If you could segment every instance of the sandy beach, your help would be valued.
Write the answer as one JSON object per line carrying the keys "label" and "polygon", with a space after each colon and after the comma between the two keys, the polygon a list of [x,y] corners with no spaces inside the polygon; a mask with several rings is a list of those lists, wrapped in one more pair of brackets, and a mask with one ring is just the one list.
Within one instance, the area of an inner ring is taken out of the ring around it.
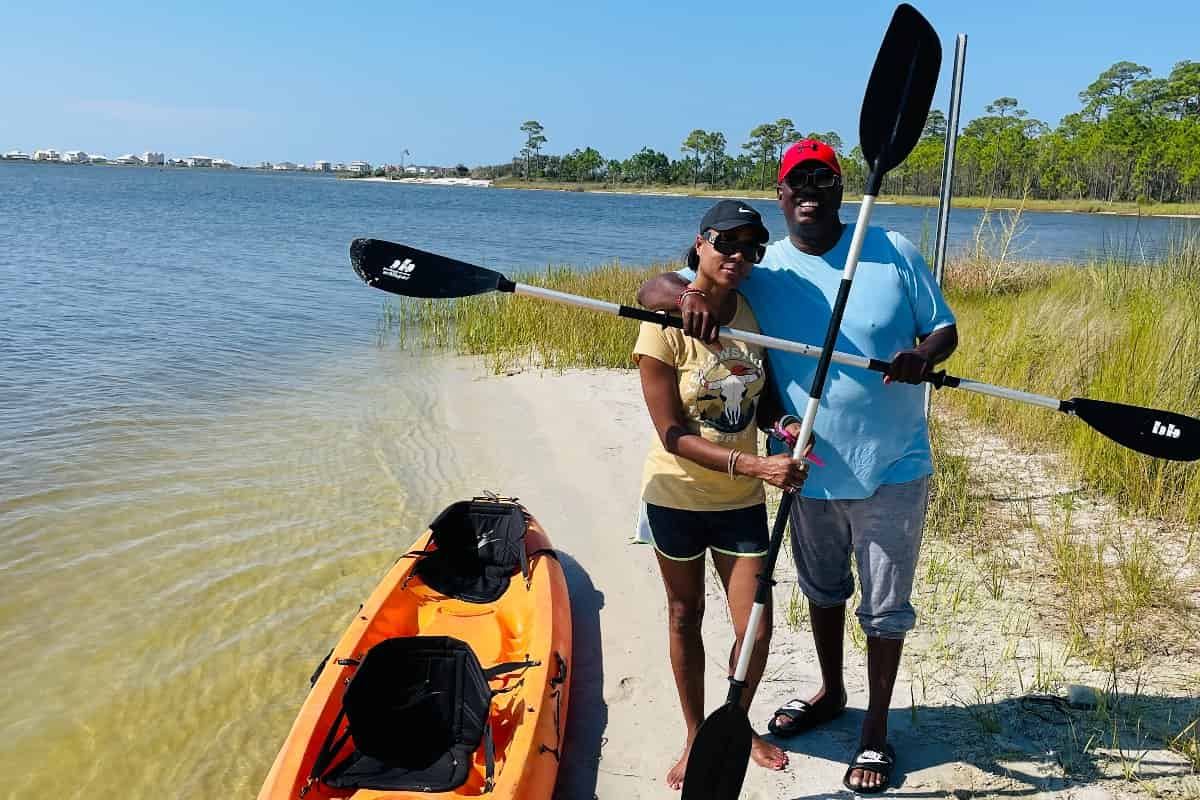
{"label": "sandy beach", "polygon": [[[647,546],[631,543],[642,462],[651,431],[635,371],[581,370],[556,373],[533,370],[506,376],[488,376],[479,363],[463,358],[445,392],[443,410],[456,432],[455,451],[473,452],[497,477],[490,489],[518,495],[543,524],[561,553],[572,595],[574,627],[574,672],[565,753],[556,797],[613,800],[678,797],[663,781],[682,749],[684,728],[668,660],[665,602],[653,555]],[[1027,632],[1016,646],[997,630],[1010,612],[990,603],[978,603],[978,619],[963,629],[960,615],[951,634],[929,614],[934,599],[917,599],[919,623],[909,643],[892,704],[891,740],[900,756],[891,794],[928,797],[1006,795],[1102,798],[1145,795],[1125,781],[1082,784],[1065,776],[1055,744],[1040,740],[1040,730],[1066,731],[1025,714],[1016,699],[1002,696],[1030,683],[1020,673],[1059,651]],[[866,703],[864,650],[855,640],[850,617],[845,651],[849,712],[830,726],[778,744],[789,752],[790,766],[778,773],[749,765],[744,798],[850,798],[840,781],[854,748]],[[797,614],[794,571],[785,551],[776,573],[775,630],[768,667],[751,710],[751,722],[762,732],[772,710],[790,698],[816,689],[819,674],[804,613]],[[705,622],[707,712],[717,707],[726,694],[725,665],[733,635],[719,585],[710,571]],[[1139,751],[1142,778],[1161,776],[1174,782],[1196,780],[1179,754],[1146,746]],[[1068,666],[1064,655],[1059,677],[1102,686],[1103,674]],[[1006,676],[995,676],[1002,648],[1015,648]],[[1098,778],[1106,776],[1101,745],[1094,747]],[[1180,693],[1171,676],[1158,689],[1164,695]],[[999,720],[999,733],[980,725],[980,717]],[[930,658],[948,648],[952,638],[957,656]],[[1013,608],[1021,609],[1020,594],[1013,592]],[[996,460],[996,453],[980,451],[980,457]]]}

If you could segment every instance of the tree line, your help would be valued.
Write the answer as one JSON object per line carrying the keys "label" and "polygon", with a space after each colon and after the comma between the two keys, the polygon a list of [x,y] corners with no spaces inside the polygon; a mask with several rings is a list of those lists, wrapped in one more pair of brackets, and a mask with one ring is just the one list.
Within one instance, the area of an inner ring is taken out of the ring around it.
{"label": "tree line", "polygon": [[[1030,116],[1015,97],[999,97],[962,128],[957,145],[954,190],[956,195],[1141,202],[1200,202],[1200,61],[1179,61],[1166,77],[1153,77],[1150,68],[1123,60],[1108,68],[1078,94],[1081,110],[1066,116],[1055,129]],[[847,192],[861,192],[868,169],[860,147],[844,152],[842,139],[835,131],[801,133],[791,119],[784,118],[752,127],[738,155],[730,155],[725,133],[694,128],[681,142],[677,159],[646,146],[626,159],[607,158],[591,146],[562,155],[543,154],[548,138],[541,123],[532,119],[521,126],[527,142],[511,163],[475,168],[481,177],[617,184],[703,186],[712,188],[763,189],[773,185],[783,150],[799,138],[820,138],[839,151]],[[947,121],[943,111],[931,110],[921,140],[906,161],[887,175],[883,190],[889,194],[936,195],[940,184]]]}

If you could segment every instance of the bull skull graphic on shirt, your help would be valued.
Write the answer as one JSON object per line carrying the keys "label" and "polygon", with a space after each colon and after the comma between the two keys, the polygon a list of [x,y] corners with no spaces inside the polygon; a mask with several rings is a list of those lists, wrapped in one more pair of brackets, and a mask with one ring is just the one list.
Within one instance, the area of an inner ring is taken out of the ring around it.
{"label": "bull skull graphic on shirt", "polygon": [[696,375],[697,388],[696,403],[702,424],[712,427],[724,434],[739,433],[754,421],[758,398],[765,383],[765,373],[760,363],[749,354],[735,347],[729,347],[716,354],[711,362]]}

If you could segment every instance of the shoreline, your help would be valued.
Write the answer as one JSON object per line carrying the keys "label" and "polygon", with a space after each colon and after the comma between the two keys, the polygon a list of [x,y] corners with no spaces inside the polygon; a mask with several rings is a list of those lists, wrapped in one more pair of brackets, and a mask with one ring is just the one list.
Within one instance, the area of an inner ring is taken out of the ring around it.
{"label": "shoreline", "polygon": [[[1016,211],[1020,207],[1023,213],[1095,214],[1107,216],[1168,218],[1173,219],[1200,219],[1200,212],[1170,210],[1158,212],[1123,207],[1113,210],[1095,208],[1039,207],[1042,203],[1069,203],[1070,201],[1030,201],[1023,204],[1019,198],[982,198],[969,196],[952,198],[952,207],[1001,211]],[[597,194],[660,196],[665,197],[692,197],[718,199],[744,199],[775,200],[772,190],[748,190],[739,193],[733,190],[698,190],[657,188],[644,190],[632,188],[618,189],[589,187],[608,187],[610,184],[570,184],[552,183],[541,185],[522,182],[493,182],[489,185],[498,189],[592,193]],[[889,195],[889,200],[877,200],[875,205],[896,205],[913,207],[938,208],[938,198],[912,195]],[[861,204],[862,195],[848,195],[842,200],[846,204]],[[1086,206],[1106,205],[1100,201],[1088,201],[1080,204]],[[1194,204],[1165,204],[1169,208],[1179,205],[1189,209]]]}
{"label": "shoreline", "polygon": [[462,186],[484,188],[493,187],[493,181],[489,179],[461,178],[405,178],[395,179],[383,177],[352,178],[356,181],[389,183],[394,184],[417,184],[447,186]]}

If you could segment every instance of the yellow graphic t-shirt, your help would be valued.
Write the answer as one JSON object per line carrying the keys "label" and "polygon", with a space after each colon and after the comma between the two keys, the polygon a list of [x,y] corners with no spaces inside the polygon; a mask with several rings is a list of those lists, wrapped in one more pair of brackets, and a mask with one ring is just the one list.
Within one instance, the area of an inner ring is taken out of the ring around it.
{"label": "yellow graphic t-shirt", "polygon": [[[635,360],[647,355],[676,368],[680,396],[689,431],[710,441],[754,455],[757,451],[756,413],[759,397],[767,382],[761,347],[722,338],[719,345],[710,346],[675,329],[643,322],[632,354]],[[642,499],[647,503],[675,509],[707,511],[740,509],[765,502],[765,493],[760,479],[737,475],[732,481],[726,473],[712,470],[667,451],[655,433],[644,465]],[[755,332],[760,330],[749,306],[739,294],[736,312],[728,327]]]}

